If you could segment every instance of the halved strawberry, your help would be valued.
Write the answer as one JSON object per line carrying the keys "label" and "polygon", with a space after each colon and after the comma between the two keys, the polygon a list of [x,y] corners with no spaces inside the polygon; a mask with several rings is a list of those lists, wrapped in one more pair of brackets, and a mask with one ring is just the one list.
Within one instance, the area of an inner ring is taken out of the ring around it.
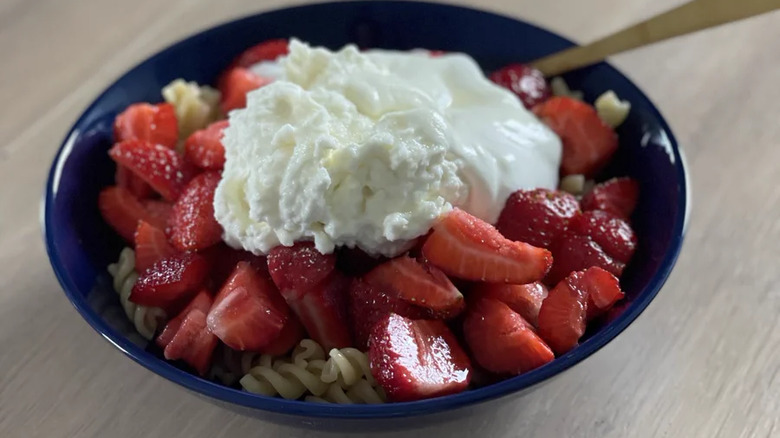
{"label": "halved strawberry", "polygon": [[539,311],[542,303],[548,294],[548,289],[540,282],[516,285],[515,284],[481,283],[476,285],[468,295],[480,298],[489,298],[498,300],[504,303],[534,326],[537,325]]}
{"label": "halved strawberry", "polygon": [[554,285],[573,272],[583,270],[593,266],[601,267],[619,277],[623,271],[625,264],[614,259],[605,253],[602,247],[590,237],[568,230],[552,243],[551,249],[554,261],[552,268],[543,281],[548,285]]}
{"label": "halved strawberry", "polygon": [[208,264],[205,258],[195,253],[174,254],[155,263],[145,271],[141,273],[133,288],[129,300],[135,303],[146,306],[159,307],[163,309],[169,314],[177,305],[181,304],[197,293],[208,273]]}
{"label": "halved strawberry", "polygon": [[357,348],[364,350],[369,347],[368,342],[371,331],[376,323],[391,313],[395,313],[411,319],[431,319],[432,315],[428,310],[409,304],[398,297],[396,290],[384,287],[376,287],[359,278],[352,280],[349,290],[349,320],[352,326],[352,332]]}
{"label": "halved strawberry", "polygon": [[582,276],[582,272],[574,272],[557,284],[549,293],[547,297],[543,302],[539,313],[537,334],[559,355],[563,354],[575,347],[578,343],[579,338],[585,333],[588,298],[587,292],[575,282]]}
{"label": "halved strawberry", "polygon": [[115,143],[130,140],[141,140],[175,149],[178,139],[178,123],[173,105],[168,103],[162,103],[154,105],[147,103],[137,103],[131,105],[116,117],[114,124]]}
{"label": "halved strawberry", "polygon": [[163,230],[159,229],[147,222],[141,220],[135,234],[135,268],[137,272],[142,273],[159,261],[173,255],[177,252],[171,247]]}
{"label": "halved strawberry", "polygon": [[604,211],[597,210],[583,212],[570,220],[569,227],[572,232],[588,236],[601,247],[606,254],[621,263],[627,264],[634,254],[637,243],[637,239],[629,224],[622,219]]}
{"label": "halved strawberry", "polygon": [[332,348],[342,348],[354,345],[352,339],[348,324],[347,303],[347,291],[350,280],[335,270],[331,275],[311,288],[305,289],[280,289],[282,296],[303,325],[311,338],[321,344],[326,351]]}
{"label": "halved strawberry", "polygon": [[221,98],[220,107],[225,114],[234,109],[244,108],[246,105],[246,97],[247,93],[268,84],[271,80],[252,73],[248,68],[236,67],[226,71],[220,85]]}
{"label": "halved strawberry", "polygon": [[280,290],[296,289],[305,291],[312,288],[327,278],[335,270],[336,260],[334,254],[322,254],[317,250],[312,242],[297,242],[292,246],[277,246],[270,251],[267,258],[269,271],[274,282]]}
{"label": "halved strawberry", "polygon": [[639,196],[639,185],[637,181],[628,177],[622,177],[620,178],[613,178],[605,182],[595,185],[591,191],[584,195],[581,202],[583,210],[587,211],[592,210],[602,210],[613,214],[625,220],[629,220],[638,202]]}
{"label": "halved strawberry", "polygon": [[614,275],[598,267],[592,267],[572,277],[570,283],[572,287],[578,288],[586,293],[588,297],[587,318],[589,320],[596,318],[611,309],[613,305],[624,297],[624,293],[620,288],[619,281]]}
{"label": "halved strawberry", "polygon": [[517,375],[539,367],[553,360],[555,356],[548,346],[534,331],[532,325],[503,302],[492,298],[480,298],[469,305],[463,325],[464,336],[476,362],[489,371],[500,374]]}
{"label": "halved strawberry", "polygon": [[516,94],[520,99],[525,107],[529,109],[542,102],[550,98],[552,94],[550,87],[545,78],[543,73],[537,69],[527,65],[517,63],[508,65],[492,73],[489,78],[496,84],[508,89]]}
{"label": "halved strawberry", "polygon": [[426,263],[421,263],[407,256],[400,256],[378,266],[364,277],[367,282],[378,288],[393,290],[398,297],[410,304],[425,308],[439,315],[444,319],[456,316],[464,309],[465,304],[463,296],[447,277],[444,273],[437,268]]}
{"label": "halved strawberry", "polygon": [[443,322],[438,320],[412,320],[396,314],[390,314],[377,323],[371,334],[370,346],[368,354],[372,373],[391,401],[412,401],[457,393],[466,389],[471,379],[471,365],[468,357],[458,343],[455,337]]}
{"label": "halved strawberry", "polygon": [[123,166],[117,165],[115,176],[115,181],[117,186],[125,188],[139,199],[146,199],[154,194],[154,190],[145,181]]}
{"label": "halved strawberry", "polygon": [[533,190],[519,190],[512,194],[507,200],[496,225],[497,229],[502,235],[511,240],[524,242],[538,247],[549,248],[553,240],[565,230],[570,219],[580,212],[579,204],[573,195],[560,191],[553,191],[541,188]]}
{"label": "halved strawberry", "polygon": [[289,309],[273,284],[265,278],[249,262],[239,262],[231,276],[219,292],[208,315],[208,327],[220,340],[233,349],[241,351],[258,351],[274,342],[279,336],[288,319]]}
{"label": "halved strawberry", "polygon": [[133,242],[136,229],[139,221],[151,221],[150,215],[141,202],[126,189],[120,187],[112,186],[106,188],[101,191],[98,197],[98,207],[104,220],[122,237],[127,241]]}
{"label": "halved strawberry", "polygon": [[292,350],[306,335],[306,330],[295,315],[290,314],[285,324],[276,339],[266,346],[260,349],[260,353],[275,356],[280,356],[285,354]]}
{"label": "halved strawberry", "polygon": [[144,206],[150,215],[150,219],[149,223],[158,228],[164,231],[167,231],[169,224],[169,219],[174,205],[165,201],[148,199],[142,202]]}
{"label": "halved strawberry", "polygon": [[563,145],[563,152],[561,164],[561,172],[563,176],[575,174],[583,174],[590,178],[603,167],[610,159],[618,147],[618,140],[614,130],[599,117],[596,111],[591,105],[573,98],[562,96],[555,96],[533,107],[533,112],[561,138]]}
{"label": "halved strawberry", "polygon": [[170,241],[175,248],[181,251],[191,251],[205,249],[221,241],[222,233],[222,228],[215,218],[213,202],[214,194],[221,177],[218,171],[207,171],[197,176],[190,181],[173,207],[170,219]]}
{"label": "halved strawberry", "polygon": [[198,310],[206,314],[207,314],[212,305],[212,299],[207,290],[201,290],[176,317],[169,320],[164,328],[155,341],[157,345],[164,349],[169,343],[179,329],[186,315],[193,310]]}
{"label": "halved strawberry", "polygon": [[216,347],[218,342],[217,337],[208,330],[206,313],[197,309],[189,312],[184,318],[179,328],[164,350],[164,357],[169,360],[174,360],[181,359],[190,365],[203,377],[209,369],[213,352]]}
{"label": "halved strawberry", "polygon": [[167,147],[142,140],[127,140],[116,144],[110,149],[109,154],[114,161],[118,164],[126,167],[149,184],[166,199],[170,201],[176,200],[184,186],[192,175],[192,169],[176,151]]}
{"label": "halved strawberry", "polygon": [[457,208],[442,217],[434,224],[433,229],[422,248],[422,254],[431,263],[449,275],[467,280],[523,284],[539,280],[545,276],[552,263],[552,257],[548,250],[532,246],[522,242],[515,242],[505,238],[492,226],[477,218]]}
{"label": "halved strawberry", "polygon": [[270,39],[255,45],[247,49],[238,56],[231,64],[232,67],[249,67],[262,61],[271,61],[275,60],[279,57],[287,54],[289,50],[287,39]]}
{"label": "halved strawberry", "polygon": [[210,170],[222,170],[225,160],[225,151],[222,142],[223,131],[229,124],[228,120],[223,120],[213,123],[204,129],[193,132],[186,140],[184,154],[186,160],[200,168]]}

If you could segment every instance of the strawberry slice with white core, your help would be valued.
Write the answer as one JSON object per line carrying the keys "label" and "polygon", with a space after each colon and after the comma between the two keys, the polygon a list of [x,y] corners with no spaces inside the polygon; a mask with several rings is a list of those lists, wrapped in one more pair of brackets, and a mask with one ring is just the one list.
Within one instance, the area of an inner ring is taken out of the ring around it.
{"label": "strawberry slice with white core", "polygon": [[135,234],[135,268],[137,272],[141,273],[152,267],[155,263],[163,259],[173,255],[177,252],[171,247],[163,230],[159,229],[147,222],[141,220]]}
{"label": "strawberry slice with white core", "polygon": [[281,290],[282,295],[292,310],[302,323],[311,338],[321,344],[326,351],[335,348],[345,348],[353,345],[352,337],[348,326],[347,299],[347,290],[351,281],[335,270],[328,278],[311,288],[307,289],[285,289]]}
{"label": "strawberry slice with white core", "polygon": [[186,315],[190,313],[193,310],[199,310],[205,314],[208,313],[212,305],[213,301],[208,291],[204,289],[200,291],[180,313],[176,317],[169,320],[156,340],[157,345],[164,349],[173,338],[176,333],[179,329]]}
{"label": "strawberry slice with white core", "polygon": [[208,330],[206,322],[206,314],[200,310],[195,309],[189,312],[184,318],[179,328],[164,350],[164,357],[169,360],[181,359],[193,367],[203,377],[209,369],[213,352],[216,347],[218,342],[217,337]]}
{"label": "strawberry slice with white core", "polygon": [[192,167],[174,150],[165,146],[141,140],[127,140],[116,144],[109,151],[109,155],[119,165],[124,166],[146,182],[168,201],[175,201],[179,196],[182,190],[193,174]]}
{"label": "strawberry slice with white core", "polygon": [[548,290],[544,285],[539,282],[519,285],[491,283],[481,283],[475,286],[470,293],[470,296],[476,296],[482,298],[490,298],[495,299],[504,303],[534,326],[537,325],[538,316],[543,300],[548,296]]}
{"label": "strawberry slice with white core", "polygon": [[523,373],[539,367],[553,360],[554,356],[553,352],[535,332],[530,323],[504,303],[492,298],[479,298],[469,306],[464,322],[464,332],[465,338],[476,362],[485,369],[498,374],[515,375]]}
{"label": "strawberry slice with white core", "polygon": [[576,284],[583,272],[573,272],[554,287],[543,302],[538,316],[538,334],[552,349],[558,355],[564,354],[576,346],[580,338],[585,333],[588,299],[588,293]]}
{"label": "strawberry slice with white core", "polygon": [[426,263],[421,263],[407,256],[400,256],[385,263],[375,268],[364,277],[367,282],[381,288],[389,288],[395,291],[399,298],[411,304],[428,309],[436,313],[442,314],[444,318],[455,316],[463,310],[465,303],[462,295],[442,271],[437,268]]}
{"label": "strawberry slice with white core", "polygon": [[258,351],[267,346],[277,339],[288,319],[289,309],[274,285],[260,274],[258,270],[248,262],[239,262],[231,276],[220,290],[208,315],[208,327],[220,340],[233,349],[241,351]]}
{"label": "strawberry slice with white core", "polygon": [[432,233],[428,237],[422,249],[423,256],[432,264],[451,276],[467,280],[500,283],[524,284],[540,280],[544,277],[552,264],[552,256],[548,250],[520,242],[515,242],[505,238],[491,225],[457,208],[443,216],[434,224]]}
{"label": "strawberry slice with white core", "polygon": [[368,356],[372,373],[391,401],[412,401],[457,393],[466,389],[470,381],[472,372],[470,360],[446,325],[441,320],[412,320],[396,314],[390,314],[377,323],[372,332]]}

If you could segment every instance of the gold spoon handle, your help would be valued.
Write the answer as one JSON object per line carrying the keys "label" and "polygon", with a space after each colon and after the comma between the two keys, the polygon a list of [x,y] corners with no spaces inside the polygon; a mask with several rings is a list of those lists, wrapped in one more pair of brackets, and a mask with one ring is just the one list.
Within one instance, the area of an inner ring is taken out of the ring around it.
{"label": "gold spoon handle", "polygon": [[[586,45],[572,48],[532,61],[531,65],[542,71],[547,76],[555,75],[601,61],[608,56],[684,34],[690,33],[771,11],[780,8],[780,0],[694,0],[675,8],[655,16]],[[776,46],[773,50],[780,50],[780,46]]]}

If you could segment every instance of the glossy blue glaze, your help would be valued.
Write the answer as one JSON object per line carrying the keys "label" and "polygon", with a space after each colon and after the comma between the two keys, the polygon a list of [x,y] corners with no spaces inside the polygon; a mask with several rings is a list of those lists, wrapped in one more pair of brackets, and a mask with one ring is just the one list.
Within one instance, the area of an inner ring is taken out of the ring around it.
{"label": "glossy blue glaze", "polygon": [[116,307],[118,303],[105,272],[106,265],[116,259],[122,243],[101,220],[95,200],[100,189],[112,182],[114,168],[106,153],[111,143],[111,123],[116,114],[134,101],[160,101],[160,88],[177,77],[209,84],[233,57],[254,43],[271,38],[295,36],[310,43],[334,49],[351,42],[366,47],[397,49],[426,48],[470,53],[487,72],[510,62],[523,61],[570,46],[571,42],[529,24],[498,15],[460,7],[422,3],[381,1],[320,4],[279,10],[248,17],[207,30],[169,47],[133,68],[104,91],[80,117],[66,137],[52,165],[45,196],[44,226],[46,244],[51,264],[68,298],[92,327],[136,362],[165,378],[230,409],[284,423],[321,428],[352,429],[356,427],[408,427],[492,409],[511,395],[521,394],[582,361],[623,331],[647,306],[666,281],[681,248],[687,213],[686,174],[683,159],[670,129],[649,99],[621,73],[604,63],[566,75],[571,88],[583,90],[588,101],[610,88],[633,105],[629,118],[619,129],[621,150],[603,176],[629,175],[640,181],[642,196],[633,220],[640,244],[635,257],[624,276],[623,284],[631,303],[624,313],[607,326],[589,332],[580,346],[543,367],[497,384],[451,396],[416,402],[369,406],[344,406],[313,404],[254,395],[206,381],[160,359],[154,351],[138,341]]}

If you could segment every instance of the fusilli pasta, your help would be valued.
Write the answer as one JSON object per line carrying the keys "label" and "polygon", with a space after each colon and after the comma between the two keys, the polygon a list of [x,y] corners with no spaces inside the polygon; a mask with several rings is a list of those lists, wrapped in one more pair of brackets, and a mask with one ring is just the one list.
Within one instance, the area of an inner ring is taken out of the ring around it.
{"label": "fusilli pasta", "polygon": [[108,266],[108,271],[113,278],[113,288],[119,295],[121,305],[128,319],[133,322],[137,331],[147,340],[151,340],[160,324],[164,322],[166,316],[163,310],[155,307],[149,307],[141,306],[129,301],[129,297],[138,275],[135,271],[135,252],[130,248],[124,248],[120,254],[119,260],[115,263]]}
{"label": "fusilli pasta", "polygon": [[378,386],[370,371],[368,359],[365,353],[353,348],[333,349],[326,355],[322,346],[310,339],[303,339],[289,356],[276,358],[270,356],[247,353],[242,357],[242,371],[247,372],[239,382],[245,390],[269,396],[280,396],[287,399],[298,399],[302,397],[306,400],[316,402],[343,403],[383,403],[386,399],[384,393]]}
{"label": "fusilli pasta", "polygon": [[583,100],[584,95],[582,91],[571,90],[568,85],[562,77],[555,77],[550,80],[550,85],[553,95],[558,96],[564,96],[573,98],[579,100]]}
{"label": "fusilli pasta", "polygon": [[218,104],[220,97],[219,91],[207,86],[200,86],[194,82],[187,82],[182,79],[177,79],[163,88],[162,93],[164,100],[175,107],[179,130],[179,139],[185,139],[196,130],[202,129],[219,118],[220,114]]}

